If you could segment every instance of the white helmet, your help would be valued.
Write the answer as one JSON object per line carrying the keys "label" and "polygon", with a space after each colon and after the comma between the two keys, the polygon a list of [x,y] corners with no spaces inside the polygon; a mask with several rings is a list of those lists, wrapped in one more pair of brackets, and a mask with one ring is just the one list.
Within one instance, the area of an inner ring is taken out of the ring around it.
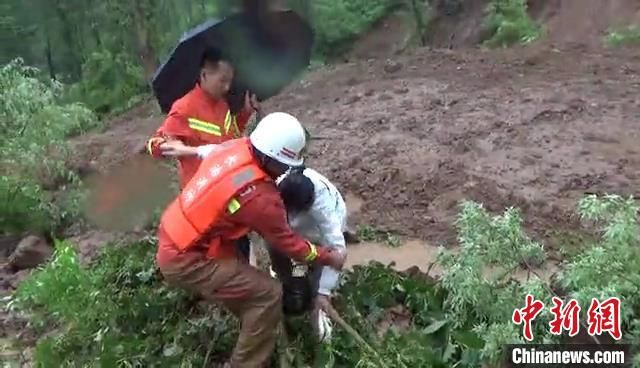
{"label": "white helmet", "polygon": [[300,122],[292,115],[282,112],[275,112],[267,115],[260,121],[249,137],[250,141],[255,148],[265,155],[283,164],[291,166],[298,166],[303,164],[304,160],[301,153],[306,144],[305,132]]}

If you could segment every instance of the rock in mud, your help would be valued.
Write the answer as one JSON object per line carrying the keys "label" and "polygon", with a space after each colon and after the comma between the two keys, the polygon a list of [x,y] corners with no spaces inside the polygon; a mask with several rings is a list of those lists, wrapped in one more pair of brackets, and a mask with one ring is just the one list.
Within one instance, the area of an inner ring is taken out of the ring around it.
{"label": "rock in mud", "polygon": [[356,233],[349,229],[342,233],[345,239],[346,244],[359,244],[361,241],[359,237]]}
{"label": "rock in mud", "polygon": [[47,261],[53,255],[53,249],[49,243],[44,238],[34,235],[30,235],[22,239],[14,251],[9,258],[9,266],[15,270],[19,270],[33,268]]}
{"label": "rock in mud", "polygon": [[13,253],[17,246],[17,245],[22,237],[21,235],[8,235],[0,237],[0,258],[7,258]]}
{"label": "rock in mud", "polygon": [[390,60],[386,62],[384,66],[384,71],[387,73],[395,73],[401,70],[403,65],[395,61]]}

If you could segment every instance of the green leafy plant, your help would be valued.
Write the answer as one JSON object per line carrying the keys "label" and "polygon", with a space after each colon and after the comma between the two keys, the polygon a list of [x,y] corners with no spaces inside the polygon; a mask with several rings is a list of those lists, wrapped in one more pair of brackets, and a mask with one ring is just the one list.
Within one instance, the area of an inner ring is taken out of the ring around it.
{"label": "green leafy plant", "polygon": [[108,246],[95,264],[88,269],[81,267],[71,244],[58,241],[54,259],[20,286],[13,302],[13,307],[31,311],[34,315],[32,321],[40,328],[51,324],[65,326],[56,334],[39,341],[34,357],[37,364],[44,367],[79,366],[96,362],[103,366],[145,366],[150,367],[203,365],[206,357],[224,354],[232,349],[234,325],[227,315],[216,309],[203,312],[196,307],[192,297],[178,290],[165,286],[159,278],[153,262],[153,245],[145,241],[124,246]]}
{"label": "green leafy plant", "polygon": [[[379,263],[355,267],[344,275],[333,303],[341,316],[364,339],[365,345],[340,326],[334,325],[332,343],[316,345],[305,318],[291,321],[290,347],[279,346],[274,362],[283,355],[289,357],[293,366],[352,367],[473,367],[495,364],[500,360],[504,344],[523,342],[522,327],[510,321],[514,310],[523,307],[526,295],[531,294],[547,306],[532,323],[534,341],[550,343],[566,342],[568,337],[552,335],[549,331],[551,297],[576,298],[585,312],[591,298],[619,297],[622,302],[622,342],[637,344],[640,340],[640,320],[637,313],[640,307],[640,269],[637,245],[640,234],[637,219],[638,204],[632,199],[609,195],[585,197],[577,206],[585,224],[595,226],[602,236],[566,262],[552,284],[538,275],[535,267],[545,260],[545,247],[525,234],[519,210],[510,207],[500,215],[492,215],[476,202],[463,202],[456,222],[460,247],[457,251],[441,251],[437,261],[444,271],[437,280],[419,273],[401,273]],[[189,366],[220,359],[232,349],[237,325],[227,314],[215,308],[201,310],[187,293],[166,286],[160,278],[153,263],[154,238],[137,243],[106,247],[98,262],[88,268],[80,267],[71,244],[57,243],[55,259],[20,286],[12,306],[33,314],[33,326],[60,326],[56,333],[39,341],[34,359],[42,366],[64,366],[97,363],[116,366]],[[530,275],[525,280],[514,275],[523,268]],[[584,325],[587,316],[583,311],[581,318]]]}
{"label": "green leafy plant", "polygon": [[315,53],[323,57],[334,57],[346,51],[354,39],[396,8],[402,4],[402,0],[357,0],[353,1],[341,0],[319,0],[306,3],[302,1],[296,1],[291,5],[311,20],[316,36]]}
{"label": "green leafy plant", "polygon": [[[625,199],[615,195],[589,196],[581,200],[578,207],[580,215],[584,220],[600,227],[603,236],[591,247],[586,248],[572,259],[566,260],[561,272],[556,276],[560,286],[565,289],[562,295],[556,294],[546,280],[538,276],[533,265],[544,258],[544,247],[524,235],[520,213],[511,207],[503,215],[491,217],[478,203],[465,202],[457,220],[461,250],[457,254],[443,250],[438,259],[444,269],[441,281],[448,294],[444,304],[448,319],[455,325],[474,325],[473,330],[484,339],[484,345],[481,351],[483,360],[494,362],[501,356],[503,344],[523,342],[521,328],[510,322],[514,309],[523,307],[526,294],[531,294],[547,306],[532,324],[535,341],[552,342],[561,341],[560,337],[549,333],[548,324],[552,317],[548,307],[552,305],[550,298],[554,296],[567,300],[572,297],[586,311],[592,298],[618,297],[622,302],[622,324],[624,341],[634,343],[638,341],[638,310],[640,303],[640,296],[637,285],[640,280],[637,240],[640,235],[637,219],[638,205],[632,198]],[[520,281],[513,277],[513,272],[524,265],[532,277],[525,281]],[[581,314],[582,328],[586,328],[586,312]]]}
{"label": "green leafy plant", "polygon": [[50,202],[48,202],[44,194],[39,186],[33,183],[25,183],[18,180],[14,177],[6,176],[0,176],[0,229],[7,233],[19,234],[28,229],[37,232],[43,232],[47,230],[51,227],[51,216],[54,211]]}
{"label": "green leafy plant", "polygon": [[541,34],[541,28],[531,19],[527,13],[527,5],[525,0],[492,0],[489,6],[489,15],[487,19],[487,26],[492,34],[491,38],[484,42],[485,44],[492,47],[503,47],[518,43],[525,44],[535,41]]}
{"label": "green leafy plant", "polygon": [[625,45],[633,45],[640,44],[640,25],[627,25],[629,26],[610,29],[605,37],[605,42],[608,46],[615,47]]}
{"label": "green leafy plant", "polygon": [[0,68],[0,130],[5,140],[0,156],[0,184],[5,201],[0,208],[0,219],[7,226],[0,228],[2,232],[47,231],[76,214],[78,210],[61,208],[47,191],[68,185],[67,189],[78,188],[78,178],[68,165],[73,154],[67,145],[65,140],[69,135],[81,133],[97,126],[98,122],[92,112],[80,104],[61,104],[63,87],[59,82],[41,79],[39,70],[25,65],[21,59],[16,59]]}
{"label": "green leafy plant", "polygon": [[381,230],[367,225],[358,228],[358,237],[365,241],[376,242],[382,242],[390,246],[395,247],[400,246],[400,240],[397,236],[392,233],[388,231]]}
{"label": "green leafy plant", "polygon": [[84,79],[70,86],[66,99],[73,101],[83,101],[89,108],[101,114],[110,113],[124,109],[139,100],[138,96],[147,90],[142,67],[130,57],[122,53],[114,54],[108,50],[100,50],[90,54],[82,67],[82,72]]}

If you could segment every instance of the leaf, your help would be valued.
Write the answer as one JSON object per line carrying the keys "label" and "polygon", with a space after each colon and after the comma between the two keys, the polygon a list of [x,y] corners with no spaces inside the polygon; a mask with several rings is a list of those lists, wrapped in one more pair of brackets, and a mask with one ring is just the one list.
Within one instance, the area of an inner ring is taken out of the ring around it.
{"label": "leaf", "polygon": [[477,334],[472,331],[466,330],[457,330],[452,333],[454,340],[470,348],[475,349],[480,349],[484,346],[484,342]]}
{"label": "leaf", "polygon": [[455,367],[475,367],[480,366],[481,358],[481,352],[476,350],[463,350],[460,361],[456,363]]}
{"label": "leaf", "polygon": [[456,352],[457,348],[457,345],[450,342],[449,342],[443,352],[442,356],[442,360],[446,362],[449,362],[453,357]]}
{"label": "leaf", "polygon": [[182,348],[178,345],[176,343],[165,346],[163,350],[163,355],[166,357],[172,357],[177,355],[181,353],[182,352]]}
{"label": "leaf", "polygon": [[436,332],[442,328],[442,327],[448,323],[448,320],[440,320],[432,323],[423,330],[424,335],[425,334],[432,334]]}

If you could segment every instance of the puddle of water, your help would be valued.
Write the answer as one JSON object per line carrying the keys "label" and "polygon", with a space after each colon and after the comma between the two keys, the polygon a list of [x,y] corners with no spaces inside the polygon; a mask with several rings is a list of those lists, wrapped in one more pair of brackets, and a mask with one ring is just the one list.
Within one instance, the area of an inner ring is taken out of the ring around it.
{"label": "puddle of water", "polygon": [[[422,272],[426,272],[430,264],[435,261],[437,254],[437,247],[418,241],[409,241],[397,247],[392,247],[382,244],[370,242],[364,242],[357,244],[347,246],[348,253],[345,268],[350,270],[355,265],[367,265],[372,261],[376,261],[386,265],[396,262],[393,268],[399,271],[403,271],[413,266],[417,266]],[[435,264],[430,272],[437,275],[440,270]]]}
{"label": "puddle of water", "polygon": [[[393,247],[383,244],[371,242],[364,242],[357,244],[347,246],[348,254],[345,266],[345,269],[350,270],[356,265],[366,265],[373,261],[379,262],[385,265],[396,264],[392,267],[398,271],[404,271],[416,265],[423,272],[429,271],[429,275],[433,277],[437,277],[441,275],[443,271],[441,267],[435,263],[439,248],[418,240],[410,240],[397,247]],[[559,270],[558,264],[551,262],[547,262],[534,270],[544,281],[548,282],[551,276]],[[511,274],[511,277],[522,282],[527,280],[528,277],[533,278],[537,277],[531,272],[530,276],[527,270],[520,268]],[[482,274],[486,277],[490,277],[494,275],[497,270],[487,267]],[[451,249],[455,254],[460,248]]]}
{"label": "puddle of water", "polygon": [[[356,265],[366,265],[373,261],[388,265],[394,263],[393,268],[398,271],[404,271],[416,265],[423,273],[428,271],[430,276],[439,277],[443,271],[441,267],[435,263],[439,248],[419,240],[408,240],[396,248],[382,243],[370,242],[362,242],[358,244],[348,245],[348,254],[345,269],[350,270]],[[365,200],[350,192],[346,192],[344,196],[349,216],[357,215],[361,210]],[[559,270],[558,264],[552,262],[548,262],[533,270],[547,283],[551,276]],[[524,269],[520,268],[511,274],[512,278],[521,281],[525,281],[529,278],[535,278],[536,276]],[[492,277],[497,270],[488,267],[482,272],[485,277]],[[459,247],[449,250],[455,253],[459,251]]]}

